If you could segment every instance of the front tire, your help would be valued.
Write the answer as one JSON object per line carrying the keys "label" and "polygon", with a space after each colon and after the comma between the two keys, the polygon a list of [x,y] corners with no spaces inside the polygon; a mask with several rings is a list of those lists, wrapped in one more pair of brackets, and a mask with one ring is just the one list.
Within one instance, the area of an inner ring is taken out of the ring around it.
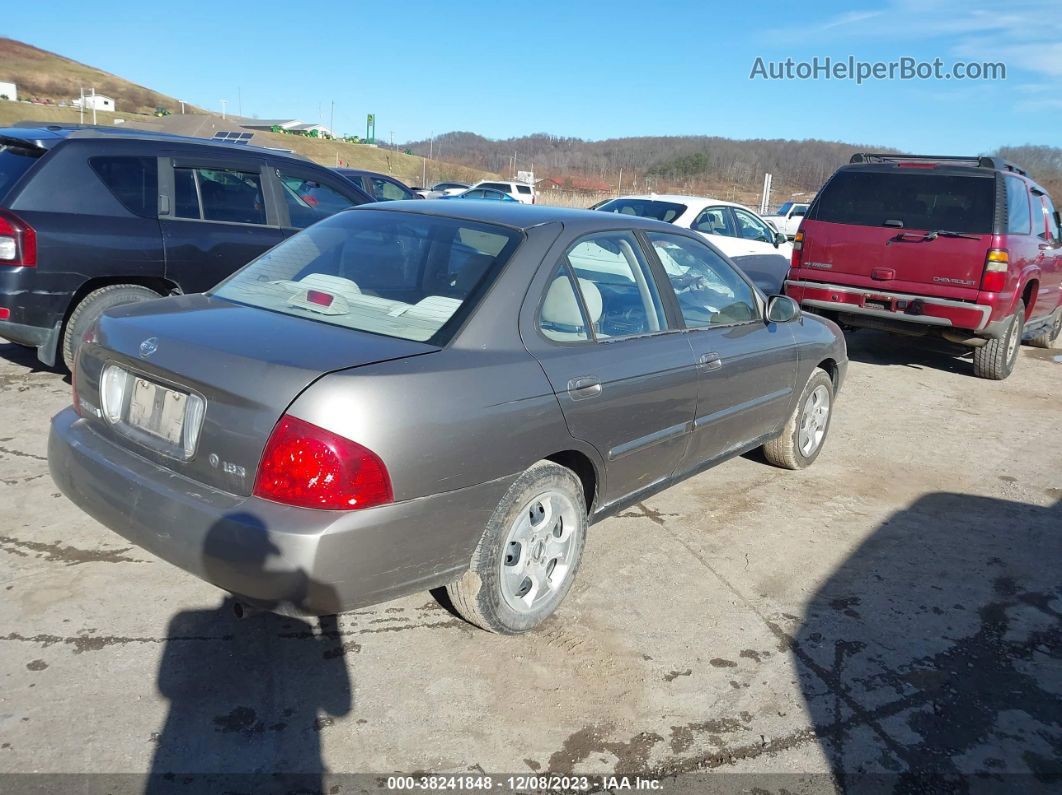
{"label": "front tire", "polygon": [[973,354],[974,373],[976,377],[992,380],[1004,380],[1012,373],[1018,358],[1025,315],[1025,304],[1019,300],[1006,332],[1001,338],[989,340],[985,345],[974,349]]}
{"label": "front tire", "polygon": [[89,293],[77,304],[66,323],[62,340],[62,355],[67,368],[72,371],[83,336],[104,311],[116,306],[161,298],[159,294],[145,287],[128,284],[117,284],[103,287]]}
{"label": "front tire", "polygon": [[587,525],[587,511],[581,483],[572,471],[549,461],[539,461],[517,478],[495,509],[473,554],[469,571],[446,589],[453,606],[466,620],[488,631],[501,634],[519,634],[533,629],[554,612],[572,585],[581,560]]}
{"label": "front tire", "polygon": [[1062,306],[1055,310],[1053,321],[1042,333],[1027,340],[1030,346],[1047,349],[1052,347],[1052,345],[1059,337],[1062,332]]}
{"label": "front tire", "polygon": [[792,470],[803,469],[814,462],[824,445],[831,421],[834,394],[833,383],[828,373],[817,367],[812,373],[779,437],[763,445],[764,456],[773,465]]}

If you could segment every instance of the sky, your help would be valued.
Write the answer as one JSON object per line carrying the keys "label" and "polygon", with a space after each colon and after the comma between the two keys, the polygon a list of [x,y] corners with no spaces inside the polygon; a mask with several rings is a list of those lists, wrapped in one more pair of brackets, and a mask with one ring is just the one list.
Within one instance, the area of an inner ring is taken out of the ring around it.
{"label": "sky", "polygon": [[[816,138],[893,147],[913,152],[975,154],[1010,144],[1062,145],[1062,7],[1057,0],[880,0],[865,2],[671,0],[667,3],[583,0],[462,0],[447,2],[275,2],[171,3],[54,0],[43,4],[16,3],[6,12],[0,33],[100,68],[196,105],[220,111],[223,98],[230,110],[266,118],[292,117],[329,124],[333,110],[337,132],[364,134],[366,113],[376,113],[378,140],[404,142],[459,129],[498,139],[538,132],[597,140],[621,136],[701,134],[737,138]],[[756,62],[848,60],[870,61],[941,59],[945,72],[957,61],[1005,63],[1006,79],[980,80],[772,80],[750,77]]]}

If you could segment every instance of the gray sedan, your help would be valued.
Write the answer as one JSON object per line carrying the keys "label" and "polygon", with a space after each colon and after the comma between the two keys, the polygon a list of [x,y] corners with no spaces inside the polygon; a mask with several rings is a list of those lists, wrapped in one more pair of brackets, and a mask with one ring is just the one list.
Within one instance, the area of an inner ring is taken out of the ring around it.
{"label": "gray sedan", "polygon": [[482,628],[507,634],[530,630],[558,608],[578,570],[588,525],[670,484],[758,446],[772,464],[794,469],[813,463],[823,446],[848,360],[842,335],[830,321],[803,314],[789,297],[766,298],[739,269],[696,234],[661,222],[598,212],[485,202],[419,201],[366,205],[318,223],[262,255],[207,294],[179,296],[112,309],[86,336],[74,373],[74,405],[54,417],[48,449],[52,476],[64,494],[105,525],[154,554],[236,595],[241,609],[327,614],[445,585],[458,612]]}

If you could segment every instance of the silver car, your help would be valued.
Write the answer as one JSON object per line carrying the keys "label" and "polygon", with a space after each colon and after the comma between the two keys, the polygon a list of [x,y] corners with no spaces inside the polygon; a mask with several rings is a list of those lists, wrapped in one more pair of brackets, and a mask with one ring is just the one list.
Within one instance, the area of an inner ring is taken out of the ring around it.
{"label": "silver car", "polygon": [[74,373],[74,405],[53,418],[49,447],[51,475],[66,496],[124,538],[237,596],[240,608],[327,614],[445,585],[456,610],[483,629],[509,634],[530,630],[554,611],[573,583],[590,523],[694,473],[761,446],[768,462],[795,470],[819,456],[848,360],[839,328],[781,296],[766,299],[740,270],[696,234],[664,223],[615,214],[490,202],[417,201],[367,205],[324,220],[270,250],[207,294],[179,296],[117,308],[106,314],[85,338]]}

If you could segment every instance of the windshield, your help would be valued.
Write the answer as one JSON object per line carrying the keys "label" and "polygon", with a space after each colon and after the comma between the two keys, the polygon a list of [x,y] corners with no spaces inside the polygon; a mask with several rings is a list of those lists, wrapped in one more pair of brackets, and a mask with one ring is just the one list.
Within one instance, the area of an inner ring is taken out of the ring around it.
{"label": "windshield", "polygon": [[34,163],[41,154],[40,150],[28,148],[20,148],[8,146],[0,146],[0,199],[2,199],[14,184]]}
{"label": "windshield", "polygon": [[612,200],[600,205],[596,209],[600,211],[610,212],[654,219],[672,223],[687,210],[686,205],[650,199],[627,199],[621,198]]}
{"label": "windshield", "polygon": [[470,221],[382,211],[350,211],[339,213],[295,235],[254,260],[212,291],[212,295],[239,303],[335,325],[410,340],[445,344],[461,316],[466,315],[523,238],[516,231]]}
{"label": "windshield", "polygon": [[903,224],[899,228],[931,231],[944,230],[974,234],[991,234],[995,204],[995,180],[993,176],[966,176],[918,173],[851,171],[840,171],[828,182],[818,199],[815,220],[845,224],[869,226],[884,226],[887,221]]}

